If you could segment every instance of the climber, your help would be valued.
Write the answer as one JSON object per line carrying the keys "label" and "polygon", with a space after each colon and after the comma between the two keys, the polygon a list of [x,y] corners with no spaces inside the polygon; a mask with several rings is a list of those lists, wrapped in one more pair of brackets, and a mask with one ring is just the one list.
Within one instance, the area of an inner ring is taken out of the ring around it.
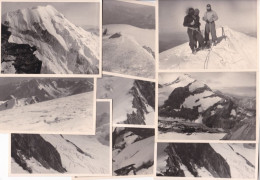
{"label": "climber", "polygon": [[[198,50],[200,50],[204,48],[204,39],[202,35],[200,30],[200,26],[201,26],[199,13],[200,13],[199,9],[195,9],[194,12],[194,13],[193,17],[195,22],[194,26],[195,30],[193,35],[195,46],[196,49],[198,47],[197,51]],[[197,43],[199,43],[199,46],[197,46]]]}
{"label": "climber", "polygon": [[196,52],[194,37],[194,32],[196,29],[194,27],[195,23],[194,18],[194,13],[195,13],[193,8],[189,8],[187,12],[187,14],[184,18],[183,26],[186,27],[188,27],[187,30],[188,35],[189,39],[189,45],[191,49],[193,54],[197,53]]}
{"label": "climber", "polygon": [[213,44],[216,45],[217,43],[216,29],[215,25],[215,21],[219,20],[218,19],[218,16],[216,12],[212,10],[211,5],[209,4],[207,4],[207,10],[204,15],[203,19],[206,23],[205,28],[205,40],[208,46],[210,46],[209,33],[211,33],[212,39]]}

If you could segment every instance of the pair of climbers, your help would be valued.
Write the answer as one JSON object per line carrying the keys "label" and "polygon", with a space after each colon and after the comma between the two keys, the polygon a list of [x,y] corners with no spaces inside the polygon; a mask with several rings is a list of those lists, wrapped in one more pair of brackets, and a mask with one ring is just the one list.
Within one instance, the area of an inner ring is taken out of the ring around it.
{"label": "pair of climbers", "polygon": [[215,22],[216,21],[218,20],[218,16],[216,12],[212,10],[211,5],[207,3],[207,10],[204,15],[202,19],[206,22],[205,29],[205,39],[204,39],[200,29],[200,25],[201,26],[199,13],[200,13],[199,9],[189,8],[187,12],[187,14],[184,19],[183,26],[187,27],[187,31],[189,39],[189,45],[191,49],[193,54],[194,54],[199,50],[203,49],[206,47],[210,47],[211,45],[209,37],[210,32],[211,33],[212,39],[213,44],[216,45],[217,44],[217,40]]}

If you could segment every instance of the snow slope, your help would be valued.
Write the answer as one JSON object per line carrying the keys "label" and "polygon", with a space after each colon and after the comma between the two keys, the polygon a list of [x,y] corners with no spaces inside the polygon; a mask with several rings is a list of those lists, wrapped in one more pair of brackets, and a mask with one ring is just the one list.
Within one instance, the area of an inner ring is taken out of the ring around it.
{"label": "snow slope", "polygon": [[146,46],[150,47],[154,52],[155,50],[155,30],[153,29],[144,29],[133,26],[126,24],[111,24],[103,26],[103,29],[108,29],[108,33],[111,35],[120,32],[122,36],[124,34],[135,39],[141,46]]}
{"label": "snow slope", "polygon": [[[110,165],[109,152],[110,154],[109,146],[102,145],[98,140],[98,137],[94,136],[82,136],[64,135],[62,139],[60,135],[41,135],[44,139],[54,145],[61,156],[62,163],[63,167],[67,170],[67,173],[80,174],[108,174],[110,170]],[[87,156],[75,150],[75,146],[70,143],[67,143],[66,140],[68,140],[72,142],[78,147],[88,154],[90,156]]]}
{"label": "snow slope", "polygon": [[[122,74],[135,76],[154,79],[155,75],[155,61],[154,57],[155,41],[155,31],[147,29],[142,29],[128,25],[118,24],[114,25],[110,25],[103,27],[107,30],[107,34],[103,36],[103,67],[105,71],[107,71]],[[120,34],[120,36],[115,38],[110,38],[116,33]]]}
{"label": "snow slope", "polygon": [[224,27],[226,39],[222,37],[222,28],[217,28],[217,34],[220,42],[215,46],[213,46],[211,51],[206,50],[200,51],[195,55],[192,54],[188,43],[181,45],[160,53],[160,70],[175,69],[203,69],[206,58],[209,56],[209,59],[207,68],[210,69],[255,69],[257,65],[257,42],[256,38],[252,37],[236,31],[228,27]]}
{"label": "snow slope", "polygon": [[[99,62],[99,37],[93,33],[86,31],[80,27],[76,26],[66,19],[64,15],[57,11],[54,7],[49,5],[45,6],[40,6],[24,9],[20,9],[16,11],[6,13],[2,17],[2,22],[9,26],[9,30],[11,33],[9,40],[10,43],[23,44],[28,44],[37,48],[35,54],[38,59],[42,61],[41,73],[48,74],[56,73],[57,74],[69,74],[73,73],[77,74],[82,73],[93,74],[97,73],[97,70]],[[15,73],[13,72],[4,72],[7,73]]]}
{"label": "snow slope", "polygon": [[25,132],[36,132],[43,131],[47,133],[65,133],[80,132],[83,134],[91,134],[94,132],[93,117],[93,92],[87,92],[89,93],[84,93],[56,99],[43,102],[35,104],[9,109],[4,111],[0,111],[0,131]]}
{"label": "snow slope", "polygon": [[[151,149],[154,145],[154,137],[150,137],[150,138],[145,139],[129,145],[115,157],[113,158],[114,162],[113,165],[113,169],[115,170],[121,167],[124,167],[130,164],[135,164],[135,167],[138,168],[144,164],[150,161],[153,161],[154,157],[153,151]],[[151,168],[149,172],[146,173],[148,174],[152,174],[153,170],[153,168]]]}
{"label": "snow slope", "polygon": [[[134,85],[135,80],[126,78],[107,76],[103,76],[102,79],[98,79],[97,86],[97,98],[106,99],[112,99],[113,101],[113,123],[116,124],[124,124],[124,121],[128,120],[127,119],[127,114],[130,114],[139,110],[141,110],[134,107],[133,104],[134,97],[132,93],[130,93],[132,88],[136,85]],[[143,113],[145,114],[145,118],[144,120],[147,125],[151,125],[154,124],[155,113],[153,108],[147,103],[144,97],[142,99],[148,111],[148,112]],[[139,90],[138,94],[141,98],[142,95]]]}
{"label": "snow slope", "polygon": [[[251,179],[255,178],[255,167],[250,166],[246,161],[246,160],[250,162],[253,166],[255,166],[255,149],[251,149],[243,147],[245,145],[243,144],[210,144],[213,149],[222,156],[226,160],[230,167],[231,173],[231,177],[234,178]],[[242,156],[240,155],[238,154],[242,154]]]}
{"label": "snow slope", "polygon": [[[73,135],[49,135],[41,134],[40,136],[47,142],[54,146],[60,155],[62,167],[66,169],[65,174],[109,174],[110,170],[110,161],[109,157],[110,151],[110,147],[102,144],[98,141],[98,136],[87,136],[79,135],[81,136]],[[32,170],[31,174],[54,174],[61,173],[51,168],[47,168],[43,167],[41,163],[33,157],[29,159],[24,159],[28,167]],[[12,157],[11,170],[12,174],[27,174],[30,172],[24,171],[20,165],[15,162]]]}

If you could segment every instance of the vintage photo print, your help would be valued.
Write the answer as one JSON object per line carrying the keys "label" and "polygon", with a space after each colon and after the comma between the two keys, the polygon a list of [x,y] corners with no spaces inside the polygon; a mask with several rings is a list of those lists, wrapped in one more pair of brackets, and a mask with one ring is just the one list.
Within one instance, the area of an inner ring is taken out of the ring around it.
{"label": "vintage photo print", "polygon": [[146,78],[151,79],[155,78],[155,4],[156,4],[154,0],[148,1],[134,1],[128,0],[124,1],[120,0],[103,0],[103,40],[102,44],[103,48],[103,70],[109,72]]}
{"label": "vintage photo print", "polygon": [[105,75],[104,74],[102,78],[97,79],[97,98],[102,99],[113,99],[113,124],[125,124],[132,125],[153,126],[155,123],[155,83],[153,82],[139,80],[127,78]]}
{"label": "vintage photo print", "polygon": [[246,179],[254,179],[256,174],[255,166],[257,166],[256,149],[256,144],[251,144],[239,143],[235,144],[229,143],[158,143],[157,145],[158,149],[157,154],[157,176],[163,176],[167,178],[157,178],[160,179],[169,179],[169,177],[173,177],[177,178],[186,177],[186,179],[191,178],[211,178]]}
{"label": "vintage photo print", "polygon": [[159,73],[158,102],[158,140],[164,140],[233,140],[256,141],[256,72],[191,72],[189,73]]}
{"label": "vintage photo print", "polygon": [[257,0],[220,0],[216,1],[206,0],[159,0],[159,70],[194,69],[248,69],[253,70],[257,69]]}
{"label": "vintage photo print", "polygon": [[56,134],[60,133],[65,134],[95,134],[95,118],[94,118],[96,109],[95,100],[95,80],[91,78],[68,78],[40,77],[36,78],[28,77],[0,77],[0,132],[25,133],[33,133]]}
{"label": "vintage photo print", "polygon": [[113,158],[112,157],[113,164],[113,176],[127,176],[144,175],[149,176],[153,175],[154,165],[154,159],[155,133],[154,129],[144,128],[136,128],[114,127],[112,136],[113,142],[112,148]]}
{"label": "vintage photo print", "polygon": [[80,175],[103,176],[112,176],[112,166],[111,162],[112,154],[111,148],[112,142],[111,138],[112,130],[111,122],[112,118],[111,110],[112,100],[103,100],[101,101],[97,101],[96,127],[97,127],[95,135],[58,135],[48,134],[50,135],[42,134],[11,134],[11,147],[10,170],[10,174],[13,176],[48,175],[68,175]]}
{"label": "vintage photo print", "polygon": [[79,74],[96,76],[100,74],[101,60],[101,30],[100,13],[101,9],[100,1],[73,2],[24,2],[20,1],[16,2],[1,2],[2,9],[1,34],[2,39],[1,44],[1,73],[6,74]]}

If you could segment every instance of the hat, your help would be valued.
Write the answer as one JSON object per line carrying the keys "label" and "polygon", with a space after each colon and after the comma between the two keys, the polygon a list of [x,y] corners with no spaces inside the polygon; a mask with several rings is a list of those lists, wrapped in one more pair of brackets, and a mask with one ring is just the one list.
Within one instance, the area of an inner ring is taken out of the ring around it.
{"label": "hat", "polygon": [[211,5],[209,4],[207,4],[207,7],[211,7]]}

